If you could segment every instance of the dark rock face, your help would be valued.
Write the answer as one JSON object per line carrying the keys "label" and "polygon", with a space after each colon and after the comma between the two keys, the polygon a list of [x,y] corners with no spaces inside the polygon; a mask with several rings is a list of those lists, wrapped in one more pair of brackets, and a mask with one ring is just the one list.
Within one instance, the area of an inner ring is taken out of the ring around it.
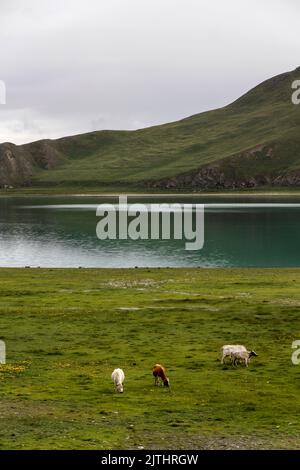
{"label": "dark rock face", "polygon": [[266,186],[300,186],[300,169],[288,172],[283,169],[276,168],[276,161],[278,158],[278,151],[274,145],[265,146],[259,145],[254,148],[233,156],[188,172],[170,178],[166,178],[156,181],[146,182],[149,188],[165,189],[192,190],[204,190],[233,189],[254,188]]}
{"label": "dark rock face", "polygon": [[49,140],[43,140],[22,146],[25,150],[29,150],[36,165],[44,169],[50,170],[56,167],[59,162],[62,158],[60,153]]}
{"label": "dark rock face", "polygon": [[33,161],[31,154],[25,151],[19,147],[13,144],[5,143],[0,146],[0,187],[13,186],[20,186],[30,184],[31,178],[32,177]]}
{"label": "dark rock face", "polygon": [[32,178],[34,168],[38,168],[50,170],[56,167],[58,163],[62,158],[60,153],[47,141],[33,142],[35,143],[19,146],[9,143],[0,144],[0,188],[31,186]]}
{"label": "dark rock face", "polygon": [[269,175],[259,175],[246,178],[236,179],[228,178],[220,168],[210,166],[187,174],[180,175],[176,177],[164,179],[157,181],[148,183],[148,188],[165,189],[183,189],[204,190],[209,189],[213,190],[222,189],[232,189],[253,188],[267,186],[300,186],[300,171],[296,171],[291,173],[273,176]]}

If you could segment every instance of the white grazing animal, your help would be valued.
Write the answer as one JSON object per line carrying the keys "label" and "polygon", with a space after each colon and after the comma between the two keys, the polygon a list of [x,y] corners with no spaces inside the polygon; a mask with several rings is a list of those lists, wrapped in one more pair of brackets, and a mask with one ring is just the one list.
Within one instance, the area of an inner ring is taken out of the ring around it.
{"label": "white grazing animal", "polygon": [[237,352],[241,352],[243,351],[247,352],[247,350],[245,346],[241,345],[223,345],[221,349],[221,362],[223,365],[225,357],[230,357],[232,361],[232,355]]}
{"label": "white grazing animal", "polygon": [[112,373],[111,377],[115,385],[116,391],[120,393],[123,393],[124,390],[123,383],[125,379],[125,375],[122,369],[118,368],[116,368]]}
{"label": "white grazing animal", "polygon": [[248,367],[248,363],[250,362],[251,357],[254,357],[259,356],[253,351],[237,351],[233,353],[232,354],[233,365],[237,365],[240,361],[241,362],[245,363],[245,366]]}

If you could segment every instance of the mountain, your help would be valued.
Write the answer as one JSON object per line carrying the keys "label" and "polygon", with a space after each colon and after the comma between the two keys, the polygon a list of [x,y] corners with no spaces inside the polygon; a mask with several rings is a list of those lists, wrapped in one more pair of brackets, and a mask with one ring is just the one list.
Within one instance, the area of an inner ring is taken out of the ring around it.
{"label": "mountain", "polygon": [[66,187],[143,189],[147,188],[200,190],[204,189],[245,188],[269,186],[300,186],[300,107],[291,103],[292,82],[300,78],[300,67],[295,70],[272,78],[259,85],[228,106],[199,114],[171,123],[134,131],[100,131],[53,140],[43,140],[20,146],[8,143],[0,144],[0,186]]}

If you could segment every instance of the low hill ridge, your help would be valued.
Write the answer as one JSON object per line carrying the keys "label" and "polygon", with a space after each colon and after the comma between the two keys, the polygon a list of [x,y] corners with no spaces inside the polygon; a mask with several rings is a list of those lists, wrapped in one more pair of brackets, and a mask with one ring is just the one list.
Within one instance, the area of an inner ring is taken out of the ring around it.
{"label": "low hill ridge", "polygon": [[30,186],[45,187],[62,186],[134,188],[189,189],[193,190],[271,186],[300,186],[300,107],[291,102],[293,80],[300,80],[300,66],[293,71],[282,74],[265,81],[226,107],[198,114],[175,122],[133,131],[100,131],[53,140],[43,140],[19,146],[9,143],[0,144],[0,187],[19,187]]}

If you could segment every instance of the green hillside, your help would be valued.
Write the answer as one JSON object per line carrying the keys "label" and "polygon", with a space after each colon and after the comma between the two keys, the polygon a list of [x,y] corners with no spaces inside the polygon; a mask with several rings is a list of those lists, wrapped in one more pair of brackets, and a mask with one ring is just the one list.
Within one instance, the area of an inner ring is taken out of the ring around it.
{"label": "green hillside", "polygon": [[[293,105],[291,101],[292,90],[291,86],[293,81],[300,78],[300,67],[294,71],[277,76],[259,85],[233,103],[223,108],[195,115],[176,122],[135,131],[101,131],[54,140],[48,140],[11,148],[21,150],[30,162],[28,172],[24,171],[23,181],[28,185],[41,186],[63,185],[68,186],[111,186],[137,187],[182,188],[193,187],[198,189],[213,188],[255,187],[264,185],[291,186],[300,185],[300,106]],[[8,184],[17,183],[11,180]]]}

